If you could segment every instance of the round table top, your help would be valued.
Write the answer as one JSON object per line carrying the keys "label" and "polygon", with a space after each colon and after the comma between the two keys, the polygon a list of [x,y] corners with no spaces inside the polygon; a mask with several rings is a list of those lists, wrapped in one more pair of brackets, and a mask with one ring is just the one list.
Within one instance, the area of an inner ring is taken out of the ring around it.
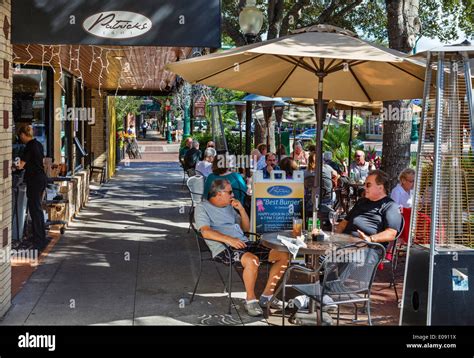
{"label": "round table top", "polygon": [[[329,238],[323,241],[314,241],[305,242],[307,246],[306,248],[301,247],[298,252],[300,254],[322,255],[335,246],[342,246],[361,241],[361,239],[347,234],[333,234],[324,232],[329,235]],[[277,238],[278,235],[284,236],[289,238],[293,238],[292,231],[282,231],[280,232],[274,232],[262,234],[260,241],[263,246],[283,252],[288,252],[287,247],[280,242]]]}

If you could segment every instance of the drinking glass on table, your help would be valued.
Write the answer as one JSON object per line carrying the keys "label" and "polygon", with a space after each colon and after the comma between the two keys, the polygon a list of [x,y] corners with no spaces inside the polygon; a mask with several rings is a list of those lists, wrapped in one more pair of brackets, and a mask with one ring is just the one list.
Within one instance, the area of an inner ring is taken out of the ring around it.
{"label": "drinking glass on table", "polygon": [[293,237],[298,237],[302,235],[302,219],[298,218],[293,218],[293,228],[292,233]]}
{"label": "drinking glass on table", "polygon": [[331,224],[331,232],[334,236],[335,232],[335,228],[338,222],[339,217],[339,213],[336,211],[332,211],[327,215],[329,215],[329,219]]}

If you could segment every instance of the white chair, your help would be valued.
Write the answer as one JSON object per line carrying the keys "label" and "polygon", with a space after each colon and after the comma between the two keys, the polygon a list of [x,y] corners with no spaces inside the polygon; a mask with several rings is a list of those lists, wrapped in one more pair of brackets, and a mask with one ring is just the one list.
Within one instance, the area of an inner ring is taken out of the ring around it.
{"label": "white chair", "polygon": [[204,187],[205,181],[205,177],[200,175],[196,175],[189,178],[186,183],[188,189],[190,193],[191,199],[191,207],[189,213],[189,221],[190,225],[188,231],[189,233],[191,228],[193,220],[195,206],[200,203],[203,199]]}

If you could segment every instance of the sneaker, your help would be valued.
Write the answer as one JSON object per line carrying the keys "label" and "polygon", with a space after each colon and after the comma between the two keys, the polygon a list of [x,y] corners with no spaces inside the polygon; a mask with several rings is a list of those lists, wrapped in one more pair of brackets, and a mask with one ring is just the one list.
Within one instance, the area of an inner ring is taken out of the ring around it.
{"label": "sneaker", "polygon": [[259,304],[257,300],[251,300],[253,301],[246,302],[244,305],[245,308],[249,316],[256,317],[261,316],[263,315],[263,311]]}
{"label": "sneaker", "polygon": [[[275,309],[283,309],[283,301],[280,300],[275,298],[276,299],[273,299],[271,303],[270,308]],[[261,296],[259,300],[259,303],[260,307],[266,309],[270,300],[268,298]],[[285,309],[287,306],[287,304],[285,304]]]}
{"label": "sneaker", "polygon": [[290,324],[296,324],[296,315],[299,309],[294,300],[292,299],[291,299],[288,304],[286,309],[289,315],[288,320]]}
{"label": "sneaker", "polygon": [[333,312],[337,311],[337,307],[339,307],[335,304],[331,304],[335,301],[330,297],[331,296],[325,295],[323,297],[323,311],[328,312]]}

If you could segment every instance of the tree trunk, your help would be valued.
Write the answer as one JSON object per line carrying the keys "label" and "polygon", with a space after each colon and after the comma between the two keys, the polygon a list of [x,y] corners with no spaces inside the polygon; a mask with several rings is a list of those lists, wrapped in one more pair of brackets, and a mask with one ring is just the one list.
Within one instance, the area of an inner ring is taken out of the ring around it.
{"label": "tree trunk", "polygon": [[411,52],[416,42],[416,37],[419,33],[421,28],[420,21],[418,16],[419,12],[419,0],[385,0],[388,19],[387,26],[389,41],[389,47],[406,53]]}
{"label": "tree trunk", "polygon": [[280,31],[281,26],[283,18],[284,2],[283,0],[269,0],[267,10],[269,26],[268,27],[267,39],[270,40],[279,37]]}
{"label": "tree trunk", "polygon": [[383,122],[383,140],[382,163],[382,170],[388,174],[391,180],[392,189],[397,183],[399,173],[404,169],[409,166],[410,162],[411,132],[412,125],[411,116],[400,115],[406,107],[407,101],[392,101],[388,102],[384,102],[384,106],[387,110],[387,115]]}
{"label": "tree trunk", "polygon": [[[402,110],[407,105],[402,101],[383,102],[389,115],[384,119],[383,126],[383,136],[382,169],[388,174],[391,179],[392,188],[396,183],[400,172],[410,164],[411,130],[411,118],[404,118]],[[397,50],[408,53],[414,47],[416,36],[420,31],[418,14],[419,8],[419,0],[385,0],[387,12],[387,27],[390,47]]]}

